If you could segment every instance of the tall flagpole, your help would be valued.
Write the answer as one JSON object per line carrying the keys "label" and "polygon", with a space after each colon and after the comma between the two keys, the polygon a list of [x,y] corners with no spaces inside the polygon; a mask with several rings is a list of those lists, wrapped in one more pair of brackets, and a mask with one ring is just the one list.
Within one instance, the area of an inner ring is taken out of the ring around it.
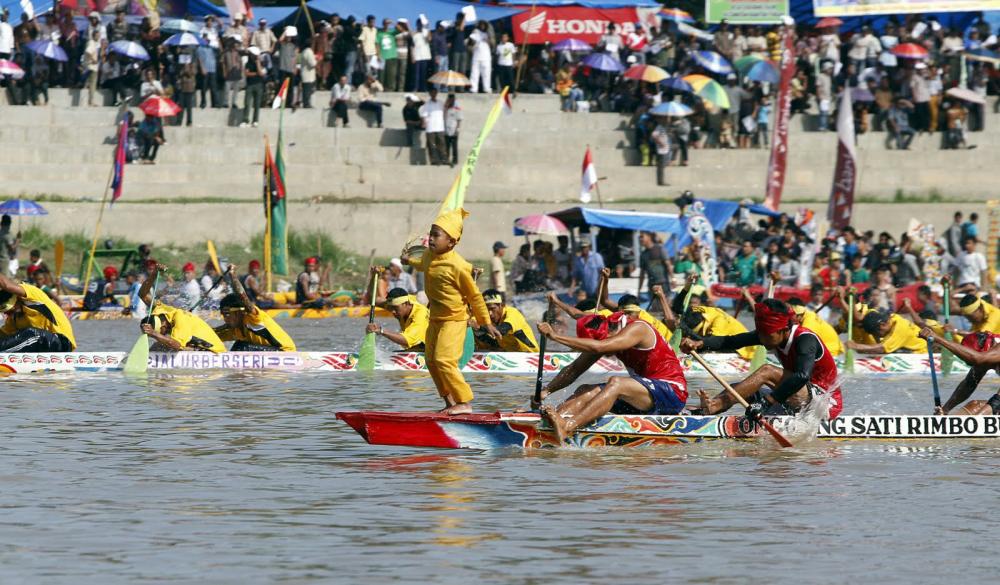
{"label": "tall flagpole", "polygon": [[104,212],[107,202],[108,195],[113,177],[114,169],[114,164],[112,166],[102,198],[98,219],[96,223],[94,236],[93,238],[83,284],[82,294],[86,295],[91,277],[94,259],[98,240],[100,236]]}
{"label": "tall flagpole", "polygon": [[273,292],[272,263],[271,236],[272,211],[271,166],[270,161],[271,159],[268,138],[265,134],[265,158],[264,171],[266,199],[266,225],[264,237],[264,252],[266,283],[267,292]]}

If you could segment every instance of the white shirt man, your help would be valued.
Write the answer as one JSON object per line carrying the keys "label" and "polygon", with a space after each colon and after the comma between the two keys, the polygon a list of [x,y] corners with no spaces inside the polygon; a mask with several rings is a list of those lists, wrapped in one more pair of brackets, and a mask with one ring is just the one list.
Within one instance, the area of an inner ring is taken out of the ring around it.
{"label": "white shirt man", "polygon": [[443,103],[435,99],[427,101],[419,110],[421,118],[424,120],[424,129],[426,133],[445,133],[444,108]]}
{"label": "white shirt man", "polygon": [[496,51],[497,57],[497,62],[498,66],[514,66],[514,57],[516,50],[514,43],[507,41],[509,42],[498,44]]}
{"label": "white shirt man", "polygon": [[489,41],[489,37],[488,32],[477,28],[470,34],[469,39],[473,43],[472,60],[470,80],[472,92],[479,93],[480,80],[482,80],[483,93],[491,93],[492,59]]}
{"label": "white shirt man", "polygon": [[0,54],[9,59],[12,55],[14,47],[14,39],[13,30],[9,23],[5,21],[0,22]]}
{"label": "white shirt man", "polygon": [[983,273],[987,271],[987,263],[983,254],[976,251],[967,251],[970,247],[974,250],[974,244],[971,246],[967,246],[966,250],[958,254],[956,261],[956,267],[958,271],[957,283],[959,287],[970,283],[979,288],[983,286]]}
{"label": "white shirt man", "polygon": [[338,83],[331,88],[331,104],[338,101],[348,102],[350,99],[352,86],[348,83]]}

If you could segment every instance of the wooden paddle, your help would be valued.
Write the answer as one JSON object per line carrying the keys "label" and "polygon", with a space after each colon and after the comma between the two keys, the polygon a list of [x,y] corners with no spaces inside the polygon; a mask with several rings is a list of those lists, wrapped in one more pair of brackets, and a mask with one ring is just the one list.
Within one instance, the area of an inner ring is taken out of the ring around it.
{"label": "wooden paddle", "polygon": [[[943,302],[944,318],[944,324],[947,326],[950,320],[950,312],[951,294],[950,281],[946,276],[942,281],[944,296]],[[946,376],[951,374],[954,357],[952,353],[945,348],[941,354],[942,374]],[[949,341],[954,340],[951,332],[946,326],[944,334],[945,339]]]}
{"label": "wooden paddle", "polygon": [[[366,332],[365,337],[359,350],[357,370],[361,371],[374,371],[375,365],[376,335],[372,332]],[[372,277],[370,300],[370,307],[368,324],[372,324],[374,321],[379,272],[375,271]]]}
{"label": "wooden paddle", "polygon": [[931,373],[933,392],[935,407],[941,407],[941,400],[935,364],[933,349],[933,340],[928,338],[927,343],[929,362]]}
{"label": "wooden paddle", "polygon": [[[848,304],[847,331],[848,341],[852,341],[853,339],[855,296],[855,289],[851,288],[848,293]],[[844,367],[847,373],[853,374],[855,367],[855,350],[852,348],[846,348]]]}
{"label": "wooden paddle", "polygon": [[65,248],[63,239],[60,239],[55,242],[54,257],[54,265],[56,274],[54,284],[57,292],[61,292],[61,284],[62,272],[64,261]]}
{"label": "wooden paddle", "polygon": [[222,274],[221,266],[219,262],[218,257],[215,246],[212,240],[207,240],[207,248],[210,259],[213,266],[218,273]]}
{"label": "wooden paddle", "polygon": [[[533,409],[540,408],[542,400],[541,394],[543,385],[544,361],[547,338],[545,335],[540,335],[539,347],[538,364],[536,376],[535,391],[532,401]],[[552,316],[554,313],[554,304],[550,301],[548,308],[543,316],[543,320],[547,323],[551,323]]]}
{"label": "wooden paddle", "polygon": [[[124,374],[132,376],[145,374],[148,368],[149,350],[149,338],[146,333],[142,333],[137,340],[130,351],[127,355],[123,368]],[[155,305],[159,274],[158,272],[154,280],[152,295],[152,301],[148,311],[150,315]]]}
{"label": "wooden paddle", "polygon": [[681,321],[688,308],[695,284],[694,283],[690,283],[682,305],[682,311],[676,327],[671,336],[669,344],[676,354],[679,350],[680,343],[682,337],[680,319]]}
{"label": "wooden paddle", "polygon": [[[749,407],[747,401],[738,393],[720,376],[713,370],[697,352],[691,350],[690,354],[715,380],[719,382],[734,399],[745,408]],[[767,421],[762,417],[760,421],[769,434],[783,447],[788,448],[794,445]]]}

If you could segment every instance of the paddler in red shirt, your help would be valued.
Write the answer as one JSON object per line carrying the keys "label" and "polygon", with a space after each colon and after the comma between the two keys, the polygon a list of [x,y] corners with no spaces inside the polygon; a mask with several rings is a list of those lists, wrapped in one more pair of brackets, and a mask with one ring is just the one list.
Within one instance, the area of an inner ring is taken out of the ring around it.
{"label": "paddler in red shirt", "polygon": [[577,338],[556,334],[550,324],[540,323],[537,328],[541,334],[572,349],[580,351],[581,355],[559,373],[541,392],[542,399],[552,392],[569,386],[601,358],[610,355],[617,357],[628,370],[629,376],[613,376],[604,384],[587,384],[580,386],[572,396],[557,407],[542,407],[542,417],[552,425],[560,444],[577,429],[610,412],[616,414],[649,414],[676,415],[684,409],[688,394],[686,380],[678,359],[666,340],[648,323],[620,312],[616,312],[607,317],[595,314],[587,315],[577,321]]}
{"label": "paddler in red shirt", "polygon": [[948,414],[959,415],[1000,415],[1000,393],[995,394],[985,401],[979,400],[971,400],[962,407],[952,411],[971,396],[984,376],[993,368],[1000,374],[1000,335],[987,332],[978,332],[965,336],[959,344],[937,334],[927,326],[920,331],[920,337],[935,341],[971,367],[969,371],[943,406],[935,407],[935,414],[944,415]]}
{"label": "paddler in red shirt", "polygon": [[[732,351],[746,346],[762,345],[776,354],[783,367],[766,364],[742,381],[733,385],[734,389],[750,403],[745,416],[756,421],[763,415],[794,415],[807,406],[813,397],[830,392],[833,400],[828,416],[833,419],[842,411],[842,400],[837,382],[838,373],[834,359],[817,334],[795,323],[794,314],[788,303],[775,299],[767,299],[754,304],[755,331],[727,336],[708,336],[699,341],[684,339],[681,344],[682,351],[689,352],[693,350]],[[704,390],[700,390],[701,414],[706,415],[721,413],[733,406],[734,401],[726,391],[711,399]]]}

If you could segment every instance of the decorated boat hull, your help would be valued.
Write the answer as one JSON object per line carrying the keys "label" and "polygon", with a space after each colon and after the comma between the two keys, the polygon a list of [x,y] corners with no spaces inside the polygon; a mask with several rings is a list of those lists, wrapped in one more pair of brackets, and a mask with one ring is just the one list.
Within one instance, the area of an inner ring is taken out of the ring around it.
{"label": "decorated boat hull", "polygon": [[[254,370],[348,372],[357,370],[357,354],[348,352],[233,352],[218,354],[203,352],[150,353],[149,368],[159,370]],[[40,353],[0,354],[0,372],[24,374],[28,373],[77,371],[82,372],[111,371],[122,369],[126,352],[78,352],[74,353]],[[855,373],[863,377],[882,376],[925,375],[930,373],[928,357],[914,354],[858,357],[855,364]],[[497,352],[481,352],[474,355],[462,370],[466,373],[536,374],[538,366],[538,355],[531,353]],[[423,353],[397,352],[379,360],[375,366],[378,371],[427,372]],[[729,377],[739,377],[750,373],[750,363],[733,354],[705,354],[706,361],[718,374]],[[572,352],[554,352],[545,354],[543,366],[546,373],[557,373],[579,355]],[[607,357],[599,360],[589,371],[597,374],[625,372],[618,359]],[[681,356],[682,365],[689,376],[704,376],[708,373],[688,356]],[[956,360],[950,373],[961,374],[967,371],[965,364]],[[936,359],[937,370],[941,372],[942,362]]]}
{"label": "decorated boat hull", "polygon": [[[265,312],[274,319],[315,319],[338,318],[368,318],[370,307],[353,306],[324,309],[266,309]],[[116,320],[130,319],[134,317],[122,313],[122,309],[118,307],[112,307],[94,311],[68,310],[67,314],[71,320]],[[222,321],[221,314],[216,309],[207,311],[198,311],[197,314],[204,319]],[[376,308],[376,317],[392,317],[391,313],[381,308]]]}
{"label": "decorated boat hull", "polygon": [[[421,447],[488,450],[506,448],[533,449],[559,446],[551,429],[534,413],[510,413],[474,414],[451,416],[433,413],[338,412],[336,416],[348,424],[370,444]],[[604,447],[631,447],[684,444],[718,440],[746,441],[750,440],[773,441],[761,426],[739,416],[606,415],[567,438],[566,445],[583,448]],[[821,422],[814,436],[798,437],[798,442],[812,440],[928,440],[951,439],[1000,439],[1000,416],[979,416],[973,417],[917,415],[913,416],[849,416]],[[768,420],[780,431],[786,432],[795,425],[791,417],[774,417]]]}

